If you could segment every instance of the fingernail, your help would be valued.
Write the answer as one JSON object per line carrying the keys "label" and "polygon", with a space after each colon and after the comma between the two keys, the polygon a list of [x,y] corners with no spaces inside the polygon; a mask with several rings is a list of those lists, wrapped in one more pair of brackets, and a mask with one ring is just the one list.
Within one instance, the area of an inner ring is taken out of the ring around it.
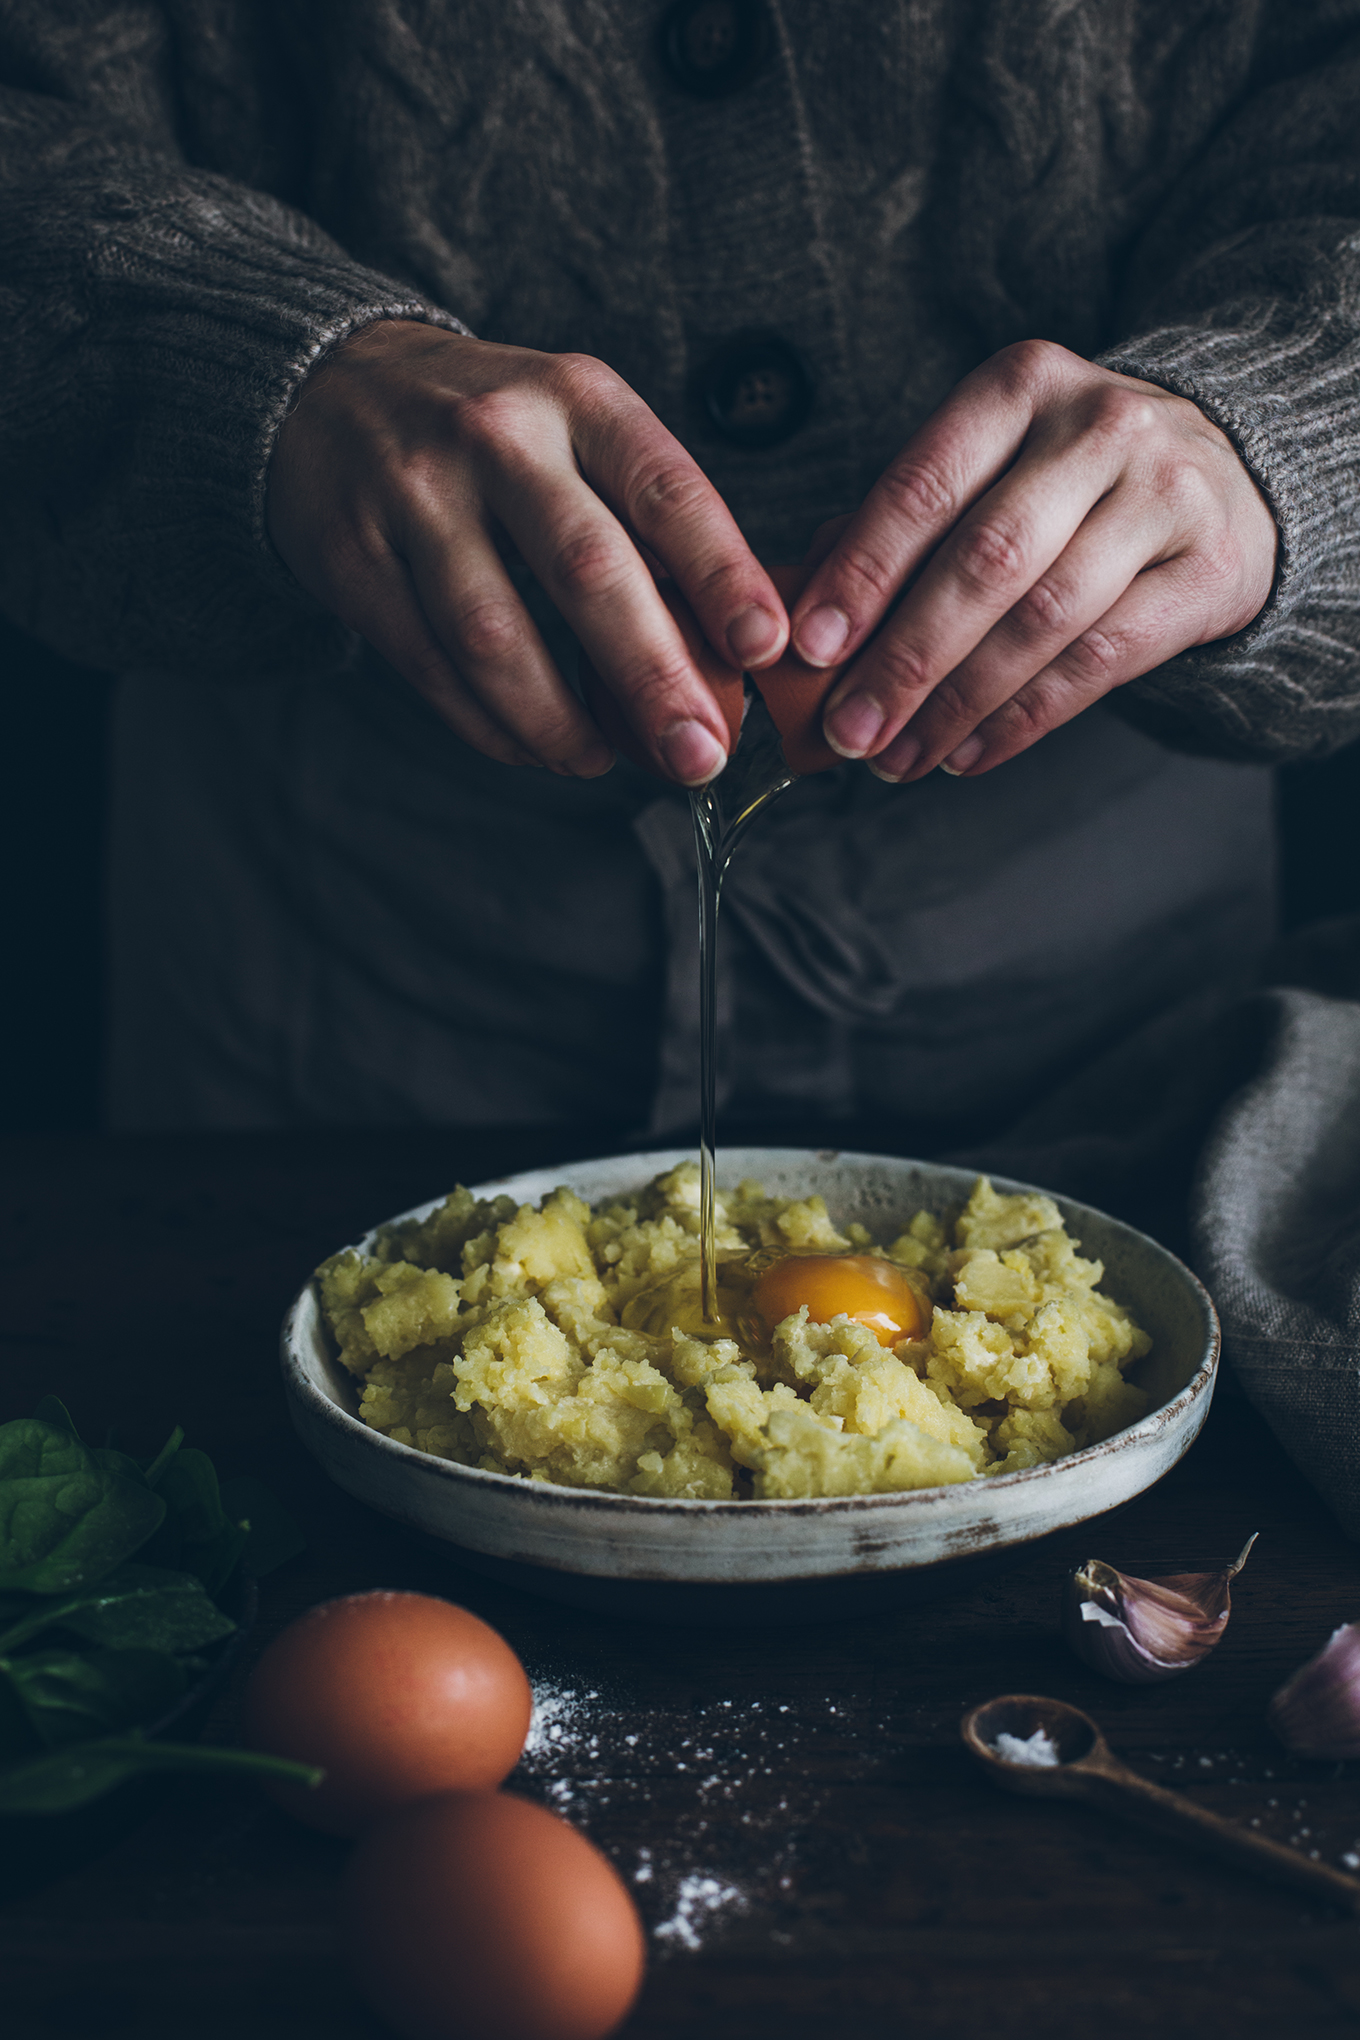
{"label": "fingernail", "polygon": [[951,776],[960,776],[971,768],[981,756],[985,747],[983,739],[975,734],[963,740],[942,764],[941,769]]}
{"label": "fingernail", "polygon": [[840,702],[824,723],[824,734],[828,743],[841,756],[852,759],[862,758],[872,747],[884,724],[885,717],[878,703],[868,694],[854,693]]}
{"label": "fingernail", "polygon": [[918,740],[912,736],[903,735],[882,756],[868,761],[868,769],[877,777],[886,783],[897,784],[912,770],[920,756],[921,746]]}
{"label": "fingernail", "polygon": [[834,662],[847,641],[850,629],[849,621],[843,612],[832,606],[821,606],[810,612],[800,625],[795,639],[797,652],[806,662],[816,666],[828,665]]}
{"label": "fingernail", "polygon": [[769,611],[752,604],[739,612],[727,628],[727,643],[738,663],[744,665],[771,652],[778,641],[781,629],[777,620]]}
{"label": "fingernail", "polygon": [[657,744],[663,759],[674,778],[686,786],[699,786],[707,783],[722,770],[726,762],[726,751],[698,720],[688,719],[673,726],[658,737]]}

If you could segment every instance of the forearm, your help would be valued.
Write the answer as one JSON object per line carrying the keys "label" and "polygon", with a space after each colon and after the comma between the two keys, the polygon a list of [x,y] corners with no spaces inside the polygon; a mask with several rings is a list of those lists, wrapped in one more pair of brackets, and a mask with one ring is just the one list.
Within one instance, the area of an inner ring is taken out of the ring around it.
{"label": "forearm", "polygon": [[[285,670],[336,663],[348,646],[343,628],[297,586],[271,549],[264,528],[264,476],[278,427],[309,370],[330,347],[371,320],[394,316],[456,326],[458,321],[404,287],[355,263],[310,220],[271,197],[186,166],[154,84],[154,51],[144,52],[148,73],[120,110],[14,89],[0,92],[0,445],[0,605],[28,630],[73,657],[103,666],[176,665],[192,670]],[[0,35],[0,62],[20,63]]]}
{"label": "forearm", "polygon": [[1360,155],[1353,112],[1360,93],[1360,53],[1348,47],[1322,67],[1261,92],[1238,115],[1142,242],[1130,264],[1120,316],[1129,338],[1100,357],[1102,365],[1161,385],[1194,402],[1231,440],[1274,514],[1281,539],[1271,599],[1249,628],[1219,643],[1190,650],[1119,692],[1112,705],[1169,740],[1229,757],[1276,760],[1322,753],[1360,737]]}

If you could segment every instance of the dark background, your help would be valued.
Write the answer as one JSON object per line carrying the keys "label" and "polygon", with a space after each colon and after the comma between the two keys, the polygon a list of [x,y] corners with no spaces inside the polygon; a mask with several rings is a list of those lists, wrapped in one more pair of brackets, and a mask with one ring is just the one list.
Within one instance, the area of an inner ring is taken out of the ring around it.
{"label": "dark background", "polygon": [[[101,849],[105,812],[104,769],[109,683],[107,677],[61,660],[0,619],[0,673],[4,673],[5,780],[0,809],[7,910],[4,944],[8,964],[0,997],[0,1132],[90,1129],[99,1124],[102,1011]],[[1284,928],[1360,910],[1360,744],[1324,761],[1287,767],[1278,774]]]}

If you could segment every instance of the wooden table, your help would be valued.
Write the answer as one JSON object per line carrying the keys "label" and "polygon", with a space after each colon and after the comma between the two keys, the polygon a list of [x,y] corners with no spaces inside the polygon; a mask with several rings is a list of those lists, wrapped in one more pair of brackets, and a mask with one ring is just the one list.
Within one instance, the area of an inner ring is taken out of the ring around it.
{"label": "wooden table", "polygon": [[[379,1217],[464,1180],[590,1151],[588,1138],[544,1135],[222,1136],[158,1140],[21,1139],[3,1149],[4,1417],[59,1391],[91,1435],[110,1422],[130,1449],[152,1451],[177,1420],[226,1473],[254,1471],[286,1496],[309,1536],[309,1552],[266,1582],[259,1641],[317,1599],[378,1584],[448,1594],[494,1622],[521,1655],[560,1730],[511,1782],[577,1820],[630,1879],[655,1940],[650,1980],[626,2033],[634,2040],[865,2040],[984,2035],[990,2040],[1353,2033],[1360,2024],[1360,1925],[1313,1903],[1077,1809],[1007,1798],[973,1773],[957,1739],[963,1709],[1002,1690],[1055,1693],[1095,1712],[1116,1750],[1146,1774],[1334,1863],[1360,1848],[1360,1769],[1287,1760],[1266,1731],[1262,1711],[1275,1686],[1342,1621],[1360,1615],[1360,1559],[1228,1383],[1195,1450],[1159,1488],[1098,1523],[920,1611],[814,1627],[672,1630],[583,1616],[485,1583],[332,1488],[292,1438],[277,1381],[276,1328],[286,1302],[317,1258]],[[165,2040],[355,2040],[380,2032],[349,1990],[333,1914],[343,1847],[297,1828],[250,1790],[187,1782],[103,1855],[3,1908],[0,2023],[11,2040],[90,2034]],[[1152,1689],[1112,1687],[1079,1667],[1056,1634],[1059,1591],[1068,1568],[1092,1554],[1129,1568],[1235,1552],[1252,1529],[1261,1531],[1224,1644],[1193,1674]],[[235,1693],[218,1705],[208,1737],[232,1738]]]}

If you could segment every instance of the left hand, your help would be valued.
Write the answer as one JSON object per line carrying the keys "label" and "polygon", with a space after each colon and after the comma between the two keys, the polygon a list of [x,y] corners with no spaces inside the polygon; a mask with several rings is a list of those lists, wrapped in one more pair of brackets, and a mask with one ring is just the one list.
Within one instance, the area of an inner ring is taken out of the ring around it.
{"label": "left hand", "polygon": [[829,697],[822,726],[834,749],[895,783],[919,778],[939,764],[974,777],[1022,750],[1108,692],[1189,648],[1231,635],[1250,623],[1270,595],[1278,536],[1270,509],[1226,437],[1191,403],[1154,385],[1096,367],[1056,344],[1031,340],[1005,349],[964,379],[888,468],[858,511],[831,541],[792,612],[792,646],[813,667],[852,661]]}

